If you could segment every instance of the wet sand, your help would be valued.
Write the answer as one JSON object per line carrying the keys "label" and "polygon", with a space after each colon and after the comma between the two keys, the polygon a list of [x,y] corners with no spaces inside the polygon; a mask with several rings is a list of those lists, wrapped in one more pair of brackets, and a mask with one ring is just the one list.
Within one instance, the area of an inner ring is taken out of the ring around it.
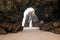
{"label": "wet sand", "polygon": [[43,31],[37,30],[39,29],[36,29],[32,30],[25,30],[22,32],[14,33],[10,33],[6,35],[0,35],[0,40],[60,40],[60,35],[49,32]]}

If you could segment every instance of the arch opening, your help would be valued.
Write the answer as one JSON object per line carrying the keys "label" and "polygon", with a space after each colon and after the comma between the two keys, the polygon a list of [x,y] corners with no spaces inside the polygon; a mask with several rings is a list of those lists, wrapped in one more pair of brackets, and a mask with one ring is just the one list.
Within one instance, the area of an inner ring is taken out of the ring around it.
{"label": "arch opening", "polygon": [[35,26],[33,25],[37,25],[38,21],[38,19],[35,13],[35,9],[31,7],[30,7],[26,9],[23,14],[22,26],[24,27],[28,27],[31,28]]}

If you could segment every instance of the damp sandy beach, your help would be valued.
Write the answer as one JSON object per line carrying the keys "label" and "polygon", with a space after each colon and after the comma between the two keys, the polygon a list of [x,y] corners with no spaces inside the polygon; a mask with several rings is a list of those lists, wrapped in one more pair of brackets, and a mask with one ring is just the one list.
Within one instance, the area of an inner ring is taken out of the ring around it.
{"label": "damp sandy beach", "polygon": [[6,35],[0,35],[0,40],[60,40],[60,35],[59,34],[55,34],[50,32],[43,31],[36,29],[31,30],[33,29],[31,29],[27,30],[29,29],[25,30],[22,32],[14,33],[10,33]]}

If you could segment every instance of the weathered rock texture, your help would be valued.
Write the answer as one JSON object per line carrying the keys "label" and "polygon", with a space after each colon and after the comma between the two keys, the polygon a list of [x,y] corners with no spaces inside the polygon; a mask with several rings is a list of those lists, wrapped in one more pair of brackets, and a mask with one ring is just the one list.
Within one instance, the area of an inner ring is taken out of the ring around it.
{"label": "weathered rock texture", "polygon": [[[40,23],[40,20],[43,20],[45,24],[44,25],[47,25],[48,27],[46,27],[46,30],[48,28],[49,30],[50,26],[48,25],[47,24],[50,24],[50,22],[52,22],[60,19],[60,14],[58,9],[60,8],[58,7],[58,0],[0,0],[0,27],[1,29],[0,30],[1,30],[1,32],[6,33],[7,29],[8,31],[16,32],[20,27],[21,26],[22,18],[23,18],[23,13],[25,9],[26,9],[27,7],[32,7],[35,8],[36,11],[36,14],[38,18]],[[45,29],[43,29],[44,27],[42,29],[45,30]],[[46,24],[46,23],[48,23]],[[3,30],[5,30],[3,31]],[[60,32],[60,31],[58,30]],[[17,28],[16,28],[17,27]],[[52,27],[51,28],[52,28]],[[2,30],[1,30],[2,29]],[[55,32],[56,32],[56,31]]]}
{"label": "weathered rock texture", "polygon": [[52,22],[42,25],[40,28],[40,30],[46,31],[50,31],[51,32],[60,34],[60,20]]}
{"label": "weathered rock texture", "polygon": [[21,28],[23,27],[18,23],[13,24],[9,23],[0,23],[1,28],[5,29],[7,32],[11,32],[9,31],[14,32],[16,32]]}

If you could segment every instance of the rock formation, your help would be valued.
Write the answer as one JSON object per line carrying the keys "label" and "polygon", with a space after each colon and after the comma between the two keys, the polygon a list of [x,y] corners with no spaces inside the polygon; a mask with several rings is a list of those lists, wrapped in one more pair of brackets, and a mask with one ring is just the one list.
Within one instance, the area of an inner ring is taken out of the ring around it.
{"label": "rock formation", "polygon": [[[40,23],[37,25],[40,26],[41,30],[48,30],[49,31],[50,30],[51,31],[51,30],[55,30],[53,31],[54,33],[58,33],[59,32],[60,33],[59,29],[60,30],[60,28],[58,28],[57,26],[59,23],[57,23],[57,25],[55,25],[56,23],[53,23],[56,22],[57,20],[60,20],[60,13],[59,13],[59,3],[58,0],[0,0],[0,33],[3,33],[4,34],[4,33],[9,33],[6,31],[16,32],[22,28],[20,28],[21,27],[22,18],[23,18],[23,13],[25,11],[26,8],[31,7],[35,8],[36,12],[35,12],[39,20],[39,22],[40,22],[40,20],[43,20],[44,21],[44,24],[43,25],[39,25]],[[52,25],[54,25],[53,27]],[[45,27],[43,27],[44,25]],[[18,27],[16,28],[16,27]],[[52,24],[51,24],[52,23]],[[41,26],[42,26],[42,27]],[[60,27],[60,26],[59,26]],[[46,28],[45,27],[46,27]],[[20,28],[20,29],[19,29]],[[45,28],[45,29],[44,28]],[[58,29],[57,28],[58,28]]]}
{"label": "rock formation", "polygon": [[51,22],[44,24],[40,27],[40,30],[46,31],[50,31],[51,32],[60,34],[60,20],[52,22]]}

